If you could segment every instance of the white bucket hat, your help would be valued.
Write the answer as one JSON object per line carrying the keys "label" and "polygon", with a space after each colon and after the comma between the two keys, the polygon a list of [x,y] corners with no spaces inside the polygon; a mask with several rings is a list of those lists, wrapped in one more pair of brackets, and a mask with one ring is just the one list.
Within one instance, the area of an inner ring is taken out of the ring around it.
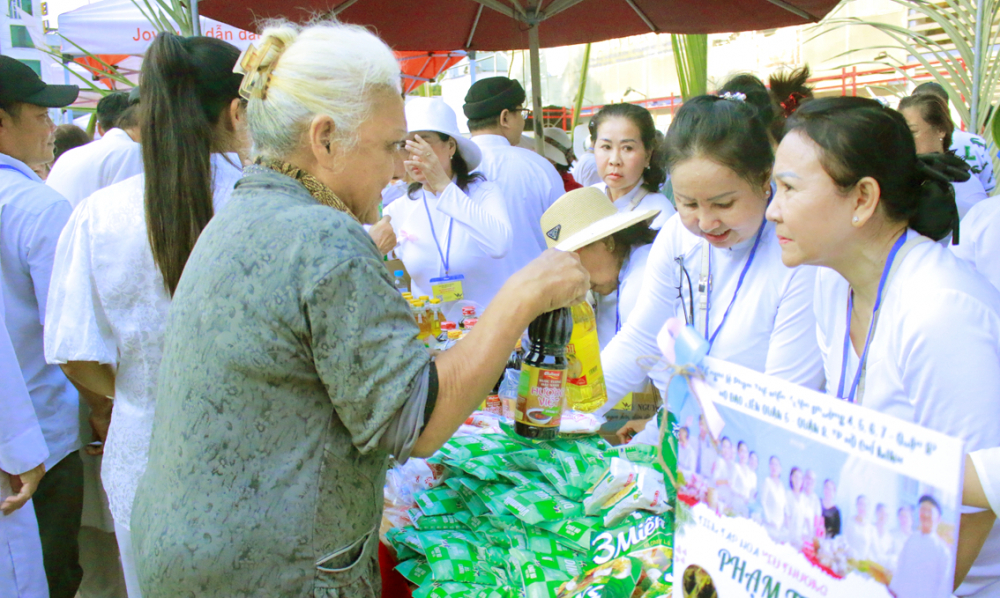
{"label": "white bucket hat", "polygon": [[638,210],[619,212],[604,193],[595,187],[587,187],[568,192],[558,199],[541,217],[540,224],[548,247],[566,251],[575,251],[636,224],[655,218],[661,210]]}
{"label": "white bucket hat", "polygon": [[465,161],[471,173],[481,162],[482,156],[481,151],[475,143],[462,135],[458,128],[456,113],[441,98],[412,97],[408,100],[405,106],[405,115],[409,132],[430,131],[446,134],[456,141],[459,153]]}
{"label": "white bucket hat", "polygon": [[564,166],[569,166],[569,162],[566,157],[567,151],[572,149],[572,144],[569,136],[565,131],[560,128],[554,127],[547,127],[543,129],[545,140],[545,157],[551,161]]}
{"label": "white bucket hat", "polygon": [[578,159],[584,155],[588,150],[590,145],[590,134],[588,126],[581,124],[574,127],[573,142],[574,151]]}

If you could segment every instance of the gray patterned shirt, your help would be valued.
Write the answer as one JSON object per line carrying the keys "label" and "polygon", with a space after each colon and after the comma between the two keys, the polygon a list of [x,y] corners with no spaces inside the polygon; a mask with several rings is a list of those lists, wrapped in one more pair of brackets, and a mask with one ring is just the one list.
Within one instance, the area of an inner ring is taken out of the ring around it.
{"label": "gray patterned shirt", "polygon": [[189,259],[171,306],[147,470],[137,492],[131,527],[144,598],[299,597],[379,596],[377,545],[387,455],[385,440],[419,387],[426,388],[429,357],[418,339],[409,308],[394,288],[373,241],[350,216],[317,203],[301,185],[289,177],[258,167],[249,167],[227,206],[207,225]]}

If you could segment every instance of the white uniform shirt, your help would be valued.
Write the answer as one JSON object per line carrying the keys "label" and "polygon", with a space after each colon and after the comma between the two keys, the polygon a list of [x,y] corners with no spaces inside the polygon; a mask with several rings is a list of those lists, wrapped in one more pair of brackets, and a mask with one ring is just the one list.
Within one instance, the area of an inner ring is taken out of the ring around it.
{"label": "white uniform shirt", "polygon": [[986,142],[982,137],[965,131],[955,130],[952,135],[952,145],[950,149],[955,151],[956,155],[969,163],[973,176],[979,179],[985,191],[991,194],[995,190],[996,184],[992,161]]}
{"label": "white uniform shirt", "polygon": [[896,569],[889,587],[897,598],[938,598],[951,596],[952,578],[950,574],[952,556],[946,544],[935,533],[925,534],[916,531],[908,539],[899,556]]}
{"label": "white uniform shirt", "polygon": [[[938,243],[926,242],[911,249],[884,293],[879,321],[869,349],[863,406],[962,439],[967,451],[1000,446],[1000,397],[996,394],[1000,384],[1000,294],[984,278]],[[816,312],[818,337],[827,375],[827,393],[836,394],[841,378],[849,284],[835,271],[822,268],[816,279]],[[963,597],[991,584],[990,591],[976,596],[1000,596],[1000,530],[1000,526],[995,526],[966,580],[955,594]],[[846,395],[856,373],[860,357],[850,344],[844,384]],[[961,406],[956,406],[955,397],[962,397]]]}
{"label": "white uniform shirt", "polygon": [[[498,186],[490,182],[476,181],[470,183],[468,195],[452,182],[438,197],[422,189],[414,193],[415,200],[406,196],[396,200],[386,208],[385,214],[389,215],[398,240],[396,254],[403,262],[411,278],[411,290],[415,296],[433,296],[431,279],[446,276],[442,255],[448,259],[450,276],[463,275],[464,300],[474,302],[485,308],[516,268],[508,256],[511,251],[512,235],[503,196]],[[448,229],[452,222],[451,249],[448,253]],[[428,218],[428,209],[433,223],[433,233]]]}
{"label": "white uniform shirt", "polygon": [[589,150],[579,157],[572,167],[570,172],[575,180],[584,187],[592,186],[602,181],[597,169],[596,162],[596,155]]}
{"label": "white uniform shirt", "polygon": [[[786,268],[783,264],[773,222],[765,225],[756,255],[729,316],[713,344],[709,355],[816,389],[822,384],[822,363],[815,335],[815,321],[812,310],[815,267]],[[696,302],[703,240],[685,229],[678,216],[674,216],[663,227],[652,246],[638,300],[628,322],[601,354],[610,405],[617,403],[625,394],[638,390],[648,373],[636,363],[639,357],[660,354],[656,338],[667,319],[673,317],[684,318],[684,309],[678,297],[680,272],[675,257],[682,257],[694,285]],[[709,327],[713,332],[719,326],[736,290],[738,279],[755,240],[750,238],[730,249],[711,248],[713,285],[712,305],[709,311]]]}
{"label": "white uniform shirt", "polygon": [[787,536],[788,541],[798,548],[803,545],[803,538],[813,538],[815,528],[814,521],[813,507],[810,500],[810,496],[803,492],[795,493],[790,488],[786,488],[786,514],[788,523]]}
{"label": "white uniform shirt", "polygon": [[735,463],[733,469],[731,483],[733,492],[749,502],[756,488],[756,475],[750,470],[749,466],[739,463]]}
{"label": "white uniform shirt", "polygon": [[784,527],[787,503],[787,495],[784,483],[771,477],[767,477],[764,481],[760,496],[760,500],[765,524],[771,534],[779,540],[783,540]]}
{"label": "white uniform shirt", "polygon": [[951,183],[955,189],[956,199],[956,204],[958,208],[960,218],[964,218],[972,207],[984,200],[987,199],[988,195],[979,179],[974,176],[967,181]]}
{"label": "white uniform shirt", "polygon": [[[654,219],[650,226],[658,231],[676,213],[676,209],[667,197],[660,193],[647,192],[640,183],[627,194],[612,202],[619,212],[632,211],[661,210]],[[607,194],[607,185],[603,182],[591,185]],[[638,203],[633,206],[633,200],[641,194],[645,194]]]}
{"label": "white uniform shirt", "polygon": [[991,282],[995,288],[1000,289],[1000,196],[996,196],[974,205],[960,222],[960,245],[948,245],[954,254],[965,261]]}
{"label": "white uniform shirt", "polygon": [[860,560],[870,560],[872,557],[872,553],[875,537],[875,529],[873,524],[866,520],[860,523],[857,520],[855,515],[843,522],[844,527],[843,534],[847,542],[850,552],[849,558]]}
{"label": "white uniform shirt", "polygon": [[510,273],[515,272],[540,255],[547,247],[540,225],[542,215],[564,192],[564,183],[556,170],[548,160],[532,151],[510,145],[506,138],[496,135],[474,135],[472,139],[482,151],[482,160],[476,171],[483,173],[489,181],[497,185],[507,210],[511,235],[516,241],[511,244],[507,261],[511,265]]}
{"label": "white uniform shirt", "polygon": [[677,465],[679,470],[687,474],[694,473],[697,467],[697,451],[693,440],[689,439],[687,446],[682,446],[678,445],[678,450]]}
{"label": "white uniform shirt", "polygon": [[68,151],[61,155],[54,165],[45,183],[64,196],[74,207],[98,190],[136,175],[143,172],[143,166],[141,146],[130,138],[126,132],[118,128],[112,128],[99,139]]}
{"label": "white uniform shirt", "polygon": [[23,163],[0,153],[0,263],[7,328],[27,387],[49,449],[46,470],[50,470],[69,454],[81,448],[79,395],[59,367],[46,364],[43,345],[43,325],[54,258],[59,237],[72,211],[70,204],[56,192],[43,184],[40,178]]}
{"label": "white uniform shirt", "polygon": [[[155,404],[156,389],[170,299],[150,250],[144,210],[144,175],[140,175],[101,190],[79,204],[60,239],[53,274],[45,336],[46,357],[52,364],[87,360],[116,366],[114,410],[102,462],[102,478],[115,524],[128,529],[135,490],[146,466]],[[237,154],[213,154],[213,204],[216,211],[223,208],[242,172]]]}
{"label": "white uniform shirt", "polygon": [[608,295],[599,295],[595,293],[597,306],[596,311],[598,338],[602,351],[618,332],[618,324],[625,325],[635,306],[641,289],[645,270],[652,244],[635,247],[623,265],[620,275],[619,289]]}
{"label": "white uniform shirt", "polygon": [[[0,381],[4,390],[0,395],[0,410],[3,414],[3,423],[0,427],[0,472],[0,492],[0,502],[12,493],[6,473],[22,474],[47,460],[49,452],[21,373],[11,340],[3,323],[2,287],[0,287]],[[30,499],[23,507],[7,516],[0,515],[0,596],[15,598],[47,598],[49,594],[44,570],[39,533],[32,503]]]}

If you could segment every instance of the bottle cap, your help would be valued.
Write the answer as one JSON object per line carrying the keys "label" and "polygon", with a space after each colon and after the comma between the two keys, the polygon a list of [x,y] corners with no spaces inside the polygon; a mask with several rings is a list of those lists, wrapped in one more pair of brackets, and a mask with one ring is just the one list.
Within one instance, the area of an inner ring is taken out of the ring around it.
{"label": "bottle cap", "polygon": [[413,304],[416,308],[424,307],[425,304],[424,301],[414,301]]}
{"label": "bottle cap", "polygon": [[433,305],[437,305],[441,303],[441,300],[435,297],[436,298],[431,298],[429,301],[429,303]]}
{"label": "bottle cap", "polygon": [[448,332],[448,336],[449,340],[456,340],[461,338],[462,334],[460,331],[456,330],[449,330]]}
{"label": "bottle cap", "polygon": [[426,301],[425,302],[429,300],[429,297],[427,296],[421,296],[418,298],[422,301]]}
{"label": "bottle cap", "polygon": [[475,307],[471,306],[467,306],[462,308],[462,312],[463,316],[468,316],[475,315]]}
{"label": "bottle cap", "polygon": [[412,300],[412,294],[408,292],[405,292],[401,293],[401,296],[408,301],[411,300]]}
{"label": "bottle cap", "polygon": [[404,271],[400,270],[396,270],[395,272],[394,270],[394,276],[397,277],[404,277],[405,274]]}
{"label": "bottle cap", "polygon": [[474,327],[478,322],[478,318],[469,318],[464,321],[464,327],[467,329]]}
{"label": "bottle cap", "polygon": [[456,325],[454,322],[446,321],[445,321],[440,324],[442,330],[445,331],[456,330]]}

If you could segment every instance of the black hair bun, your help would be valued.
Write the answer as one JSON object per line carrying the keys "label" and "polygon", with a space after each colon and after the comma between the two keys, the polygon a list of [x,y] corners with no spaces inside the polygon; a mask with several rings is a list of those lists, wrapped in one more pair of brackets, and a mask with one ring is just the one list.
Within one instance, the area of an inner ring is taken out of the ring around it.
{"label": "black hair bun", "polygon": [[953,244],[959,244],[959,230],[960,218],[956,202],[953,182],[964,182],[970,179],[969,166],[965,161],[950,153],[936,153],[917,155],[917,172],[919,187],[916,213],[910,219],[910,227],[920,233],[936,241],[943,239],[951,234]]}

